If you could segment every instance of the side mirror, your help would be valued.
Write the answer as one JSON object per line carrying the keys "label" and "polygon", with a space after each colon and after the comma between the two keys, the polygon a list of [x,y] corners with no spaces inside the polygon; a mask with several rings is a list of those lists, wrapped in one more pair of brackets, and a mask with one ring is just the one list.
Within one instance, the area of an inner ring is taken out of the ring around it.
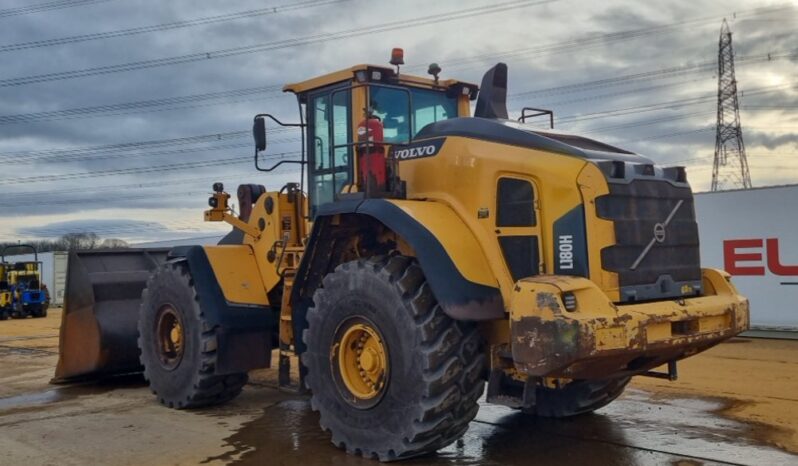
{"label": "side mirror", "polygon": [[260,116],[255,117],[253,125],[253,135],[255,143],[256,151],[260,152],[265,150],[267,146],[265,119]]}

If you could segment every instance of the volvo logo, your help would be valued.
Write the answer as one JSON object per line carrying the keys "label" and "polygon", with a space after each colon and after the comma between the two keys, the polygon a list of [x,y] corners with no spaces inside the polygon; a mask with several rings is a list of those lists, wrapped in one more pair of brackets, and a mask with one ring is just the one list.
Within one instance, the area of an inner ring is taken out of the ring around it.
{"label": "volvo logo", "polygon": [[665,225],[661,223],[657,223],[654,227],[654,238],[656,242],[661,243],[665,240],[666,234],[665,229]]}
{"label": "volvo logo", "polygon": [[663,243],[666,238],[666,229],[673,218],[684,202],[683,200],[679,200],[674,208],[663,222],[655,224],[653,231],[653,237],[635,261],[630,268],[630,270],[636,270],[639,265],[648,254],[652,248],[657,243]]}
{"label": "volvo logo", "polygon": [[413,143],[403,147],[398,145],[392,146],[393,156],[399,161],[403,161],[434,156],[438,154],[446,138],[437,138],[435,139],[428,139],[422,142]]}
{"label": "volvo logo", "polygon": [[402,160],[414,158],[418,158],[422,157],[435,155],[436,151],[435,145],[427,145],[420,147],[414,147],[406,149],[399,149],[394,152],[396,158]]}

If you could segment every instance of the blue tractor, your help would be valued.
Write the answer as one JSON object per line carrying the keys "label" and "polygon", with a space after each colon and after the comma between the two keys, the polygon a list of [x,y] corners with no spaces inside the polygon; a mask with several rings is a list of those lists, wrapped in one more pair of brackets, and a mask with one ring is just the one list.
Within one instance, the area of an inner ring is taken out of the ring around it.
{"label": "blue tractor", "polygon": [[[37,250],[31,245],[15,245],[4,248],[1,254],[2,258],[3,280],[0,284],[0,293],[10,294],[10,299],[0,300],[9,302],[0,311],[0,318],[12,317],[16,318],[37,317],[46,317],[49,304],[49,298],[47,290],[41,283],[41,264],[38,260]],[[11,263],[7,263],[5,257],[9,248],[21,248],[19,247],[32,249],[34,256],[34,261],[27,261]]]}

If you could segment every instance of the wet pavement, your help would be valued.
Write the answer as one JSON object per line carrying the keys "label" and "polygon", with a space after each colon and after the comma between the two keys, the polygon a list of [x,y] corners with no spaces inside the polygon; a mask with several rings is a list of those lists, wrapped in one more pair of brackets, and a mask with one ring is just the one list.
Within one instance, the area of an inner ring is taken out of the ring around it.
{"label": "wet pavement", "polygon": [[[314,465],[375,465],[374,461],[346,455],[331,444],[329,434],[319,429],[317,413],[311,412],[307,398],[274,389],[272,373],[259,370],[241,396],[225,406],[193,411],[168,410],[157,404],[140,376],[119,377],[100,384],[57,387],[48,384],[56,359],[51,323],[30,321],[14,323],[19,328],[13,332],[0,326],[0,465],[167,464]],[[797,342],[786,344],[761,341],[737,340],[698,357],[683,371],[684,383],[635,381],[620,399],[595,414],[568,420],[538,419],[504,407],[484,404],[462,439],[433,455],[404,461],[402,465],[582,465],[713,464],[798,465],[794,427],[798,393],[795,388]],[[756,371],[774,371],[768,379]]]}
{"label": "wet pavement", "polygon": [[[504,407],[483,404],[477,417],[461,440],[434,455],[402,462],[402,464],[447,465],[551,465],[574,464],[629,465],[650,464],[746,464],[791,465],[798,464],[798,457],[768,446],[757,438],[756,430],[764,426],[753,426],[718,417],[715,412],[723,407],[723,401],[681,399],[653,402],[647,392],[631,389],[619,400],[598,413],[571,420],[553,420],[532,417]],[[208,459],[243,465],[269,464],[338,465],[374,465],[373,461],[344,455],[333,448],[327,435],[318,428],[318,418],[310,409],[308,401],[293,399],[278,403],[264,410],[261,416],[244,424],[238,431],[225,440],[232,449],[224,454]]]}

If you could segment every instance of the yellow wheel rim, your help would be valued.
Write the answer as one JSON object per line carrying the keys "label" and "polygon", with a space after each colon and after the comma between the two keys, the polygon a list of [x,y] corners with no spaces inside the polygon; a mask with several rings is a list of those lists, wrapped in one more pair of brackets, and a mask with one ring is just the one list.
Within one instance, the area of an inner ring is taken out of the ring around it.
{"label": "yellow wheel rim", "polygon": [[157,340],[156,347],[159,359],[163,367],[168,370],[172,370],[178,366],[182,358],[184,350],[184,332],[179,315],[173,307],[167,304],[159,310],[156,322],[156,332]]}
{"label": "yellow wheel rim", "polygon": [[348,326],[343,333],[337,332],[341,336],[333,347],[333,354],[337,351],[337,364],[340,378],[350,393],[358,400],[364,401],[373,399],[382,393],[387,381],[388,365],[387,350],[378,332],[370,324],[358,322]]}

